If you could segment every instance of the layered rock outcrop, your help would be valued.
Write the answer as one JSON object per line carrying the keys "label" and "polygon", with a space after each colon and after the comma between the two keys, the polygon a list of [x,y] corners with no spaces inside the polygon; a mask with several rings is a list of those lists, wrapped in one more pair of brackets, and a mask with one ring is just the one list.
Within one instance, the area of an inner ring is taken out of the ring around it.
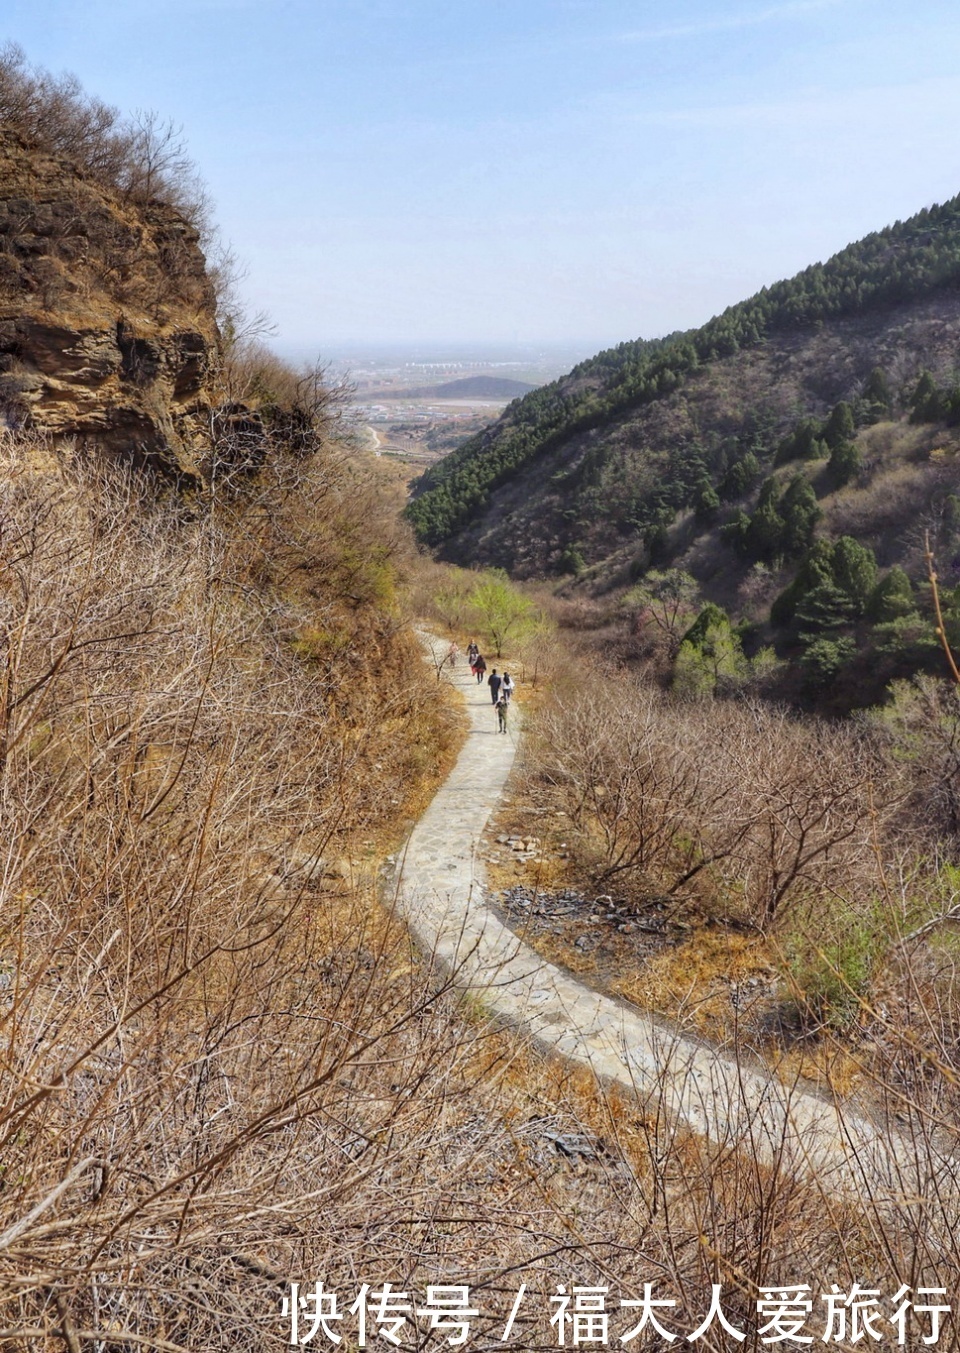
{"label": "layered rock outcrop", "polygon": [[211,445],[210,375],[218,353],[215,299],[197,231],[165,203],[128,201],[63,160],[31,147],[10,131],[0,128],[0,413],[9,426],[30,426],[139,466],[151,466],[178,477],[199,475]]}

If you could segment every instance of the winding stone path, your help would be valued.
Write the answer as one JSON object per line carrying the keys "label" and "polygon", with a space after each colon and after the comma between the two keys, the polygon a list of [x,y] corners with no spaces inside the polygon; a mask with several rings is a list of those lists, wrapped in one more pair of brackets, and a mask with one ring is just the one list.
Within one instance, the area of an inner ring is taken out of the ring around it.
{"label": "winding stone path", "polygon": [[816,1176],[827,1191],[868,1186],[873,1195],[922,1197],[933,1178],[955,1177],[954,1161],[919,1157],[915,1144],[881,1130],[862,1113],[843,1108],[799,1086],[789,1087],[763,1072],[680,1035],[584,985],[537,954],[486,908],[477,848],[484,827],[501,794],[514,761],[520,711],[513,705],[509,735],[500,736],[486,683],[479,687],[464,664],[448,678],[465,698],[470,730],[456,766],[411,834],[397,871],[396,897],[418,944],[489,1010],[546,1047],[653,1102],[672,1119],[716,1143],[742,1146],[764,1165],[781,1164],[790,1172]]}

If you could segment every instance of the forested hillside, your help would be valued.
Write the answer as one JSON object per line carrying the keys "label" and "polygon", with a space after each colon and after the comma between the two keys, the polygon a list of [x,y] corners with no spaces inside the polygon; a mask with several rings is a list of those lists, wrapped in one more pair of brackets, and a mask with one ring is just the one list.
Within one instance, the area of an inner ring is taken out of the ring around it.
{"label": "forested hillside", "polygon": [[[523,574],[562,569],[566,551],[578,548],[598,514],[611,514],[609,528],[586,552],[588,562],[611,551],[624,536],[642,537],[691,504],[704,479],[718,481],[747,449],[771,447],[800,414],[826,412],[830,403],[862,393],[872,369],[885,357],[894,383],[927,364],[939,372],[953,360],[960,303],[960,197],[865,237],[828,260],[763,290],[697,329],[656,340],[625,343],[577,366],[570,374],[512,404],[497,422],[425,473],[408,512],[420,539],[450,557],[487,562],[495,556]],[[731,399],[718,408],[703,408],[700,391],[729,382]],[[690,402],[690,415],[682,424],[642,411],[666,404],[681,411]],[[812,359],[802,369],[784,373],[780,368],[806,349]],[[527,556],[516,546],[537,519]],[[527,470],[523,491],[511,496],[510,487]],[[736,389],[746,369],[748,388]],[[529,504],[529,511],[516,513],[517,502]]]}
{"label": "forested hillside", "polygon": [[[959,634],[954,593],[960,559],[960,198],[875,234],[730,310],[696,331],[649,343],[624,344],[583,364],[563,379],[510,406],[501,419],[422,476],[408,512],[419,533],[444,559],[504,567],[517,578],[551,578],[567,596],[621,596],[620,621],[638,640],[624,650],[650,654],[649,603],[665,591],[677,594],[679,632],[658,656],[665,681],[694,679],[673,669],[684,630],[711,606],[683,652],[701,663],[721,627],[730,650],[726,678],[760,651],[769,655],[769,685],[781,696],[843,708],[875,702],[890,680],[937,667],[938,657],[926,573],[925,539],[942,562],[947,631]],[[693,683],[717,686],[701,672]]]}

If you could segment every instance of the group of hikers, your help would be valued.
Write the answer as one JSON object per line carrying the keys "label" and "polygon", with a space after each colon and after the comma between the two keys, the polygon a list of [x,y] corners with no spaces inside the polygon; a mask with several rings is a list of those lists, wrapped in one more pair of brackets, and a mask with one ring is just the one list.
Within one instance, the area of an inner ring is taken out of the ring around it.
{"label": "group of hikers", "polygon": [[[515,684],[509,673],[505,671],[501,676],[495,667],[486,679],[491,695],[491,699],[498,716],[498,731],[505,734],[507,730],[507,718],[510,701],[515,688]],[[482,684],[487,670],[487,665],[475,642],[471,641],[468,647],[467,656],[471,671],[476,678],[478,684]]]}

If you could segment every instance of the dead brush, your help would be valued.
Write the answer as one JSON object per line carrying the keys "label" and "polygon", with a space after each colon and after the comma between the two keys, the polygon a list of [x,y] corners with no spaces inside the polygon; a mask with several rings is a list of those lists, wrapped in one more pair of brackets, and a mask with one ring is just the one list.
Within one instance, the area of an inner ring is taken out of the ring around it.
{"label": "dead brush", "polygon": [[[280,1304],[290,1281],[323,1281],[349,1301],[361,1282],[392,1282],[422,1298],[427,1282],[469,1283],[482,1310],[474,1337],[517,1350],[553,1346],[548,1301],[560,1283],[606,1284],[619,1322],[618,1297],[642,1298],[644,1280],[678,1303],[666,1322],[686,1334],[703,1318],[714,1281],[724,1282],[725,1308],[758,1347],[755,1299],[760,1282],[930,1284],[956,1264],[956,1200],[937,1169],[939,1126],[922,1103],[896,1102],[917,1134],[917,1170],[881,1196],[866,1182],[858,1202],[754,1161],[748,1138],[708,1145],[667,1121],[653,1097],[610,1092],[464,1007],[391,920],[348,892],[334,899],[293,874],[281,883],[268,864],[337,849],[343,823],[384,779],[370,781],[365,741],[351,735],[373,709],[373,683],[353,694],[336,683],[362,669],[366,647],[356,633],[340,663],[295,653],[289,638],[313,618],[307,594],[320,583],[304,569],[302,594],[270,591],[268,562],[210,519],[183,523],[172,508],[145,510],[131,489],[92,483],[7,442],[2,487],[3,755],[0,764],[0,1293],[0,1337],[14,1349],[289,1347]],[[500,1337],[521,1282],[531,1295],[509,1340]],[[372,647],[391,655],[389,633],[373,628]]]}
{"label": "dead brush", "polygon": [[458,1029],[440,984],[421,963],[398,972],[396,931],[370,929],[367,906],[341,916],[340,934],[310,920],[322,902],[304,886],[282,887],[264,861],[324,852],[378,795],[364,769],[371,747],[349,734],[354,719],[368,718],[355,690],[337,698],[355,660],[333,668],[299,659],[285,637],[304,613],[292,595],[225,583],[238,575],[229,532],[210,520],[183,525],[175,509],[149,508],[132,488],[65,471],[6,439],[2,488],[2,610],[4,653],[0,710],[0,798],[4,842],[0,859],[0,1161],[0,1323],[4,1337],[37,1346],[123,1338],[154,1348],[280,1345],[279,1292],[288,1276],[332,1264],[332,1234],[361,1234],[374,1253],[395,1219],[422,1209],[417,1161],[437,1149],[456,1067],[477,1036]]}
{"label": "dead brush", "polygon": [[705,908],[766,928],[795,895],[835,886],[839,880],[867,874],[872,864],[873,822],[878,814],[884,821],[896,811],[898,790],[883,783],[881,762],[868,741],[855,730],[844,731],[814,723],[800,724],[785,712],[754,702],[715,702],[706,725],[701,712],[663,697],[652,687],[595,674],[584,689],[553,700],[538,726],[537,772],[546,784],[554,787],[592,854],[597,883],[632,887],[637,894],[696,901]]}

